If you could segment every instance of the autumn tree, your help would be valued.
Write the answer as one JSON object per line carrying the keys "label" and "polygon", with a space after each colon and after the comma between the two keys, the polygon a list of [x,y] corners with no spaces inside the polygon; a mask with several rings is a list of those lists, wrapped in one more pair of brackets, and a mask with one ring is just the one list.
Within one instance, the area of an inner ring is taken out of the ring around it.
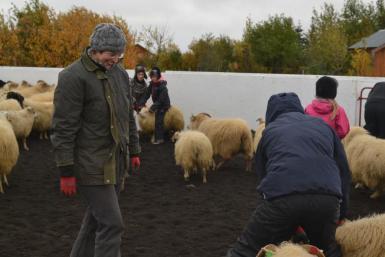
{"label": "autumn tree", "polygon": [[352,52],[351,68],[350,68],[348,73],[349,75],[358,76],[373,76],[372,58],[370,54],[364,49],[355,49],[353,53]]}
{"label": "autumn tree", "polygon": [[332,5],[325,4],[320,13],[314,9],[311,26],[308,37],[309,43],[307,50],[308,72],[315,74],[343,74],[345,71],[348,58],[348,49],[347,39],[339,16]]}
{"label": "autumn tree", "polygon": [[7,20],[3,14],[0,18],[0,29],[2,33],[0,35],[0,64],[5,65],[32,66],[59,67],[63,67],[69,64],[79,57],[81,53],[89,43],[89,38],[94,27],[99,23],[106,22],[115,24],[123,30],[126,36],[127,42],[124,63],[127,67],[133,67],[136,62],[136,56],[133,36],[130,32],[126,23],[122,18],[115,16],[100,15],[88,10],[83,7],[74,7],[67,12],[63,12],[58,14],[51,8],[43,3],[39,0],[29,0],[23,8],[12,7]]}

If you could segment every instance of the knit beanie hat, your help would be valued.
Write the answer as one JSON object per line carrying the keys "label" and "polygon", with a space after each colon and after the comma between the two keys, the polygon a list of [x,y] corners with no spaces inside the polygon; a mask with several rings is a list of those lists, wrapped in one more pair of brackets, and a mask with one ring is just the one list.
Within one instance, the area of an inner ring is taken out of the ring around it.
{"label": "knit beanie hat", "polygon": [[144,65],[138,64],[137,64],[135,68],[135,79],[137,75],[137,74],[141,72],[145,73],[144,74],[144,78],[147,79],[147,74],[146,74]]}
{"label": "knit beanie hat", "polygon": [[321,98],[330,99],[335,99],[337,95],[337,91],[338,83],[336,79],[331,77],[326,76],[322,76],[316,83],[316,96]]}
{"label": "knit beanie hat", "polygon": [[90,46],[91,50],[102,51],[110,51],[114,53],[124,53],[126,45],[126,40],[124,32],[118,27],[114,24],[108,23],[101,23],[96,26],[90,38]]}
{"label": "knit beanie hat", "polygon": [[161,77],[161,72],[160,68],[155,66],[155,67],[152,68],[149,74],[150,79],[151,77],[156,76],[159,80]]}

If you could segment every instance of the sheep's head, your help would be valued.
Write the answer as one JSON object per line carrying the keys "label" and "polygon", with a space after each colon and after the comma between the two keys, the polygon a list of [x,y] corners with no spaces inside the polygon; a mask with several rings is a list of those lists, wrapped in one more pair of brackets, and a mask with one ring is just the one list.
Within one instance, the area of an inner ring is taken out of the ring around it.
{"label": "sheep's head", "polygon": [[51,88],[51,85],[47,84],[46,82],[42,80],[38,80],[36,86],[37,87],[42,90],[46,90]]}
{"label": "sheep's head", "polygon": [[176,142],[180,137],[181,132],[178,131],[174,133],[171,139],[172,142]]}
{"label": "sheep's head", "polygon": [[143,107],[138,114],[141,118],[145,118],[149,116],[150,115],[154,115],[154,114],[150,112],[148,107]]}
{"label": "sheep's head", "polygon": [[261,117],[257,119],[257,122],[260,124],[258,125],[265,124],[265,120]]}
{"label": "sheep's head", "polygon": [[32,107],[29,106],[24,109],[27,110],[27,112],[31,114],[35,117],[36,117],[36,113]]}
{"label": "sheep's head", "polygon": [[345,147],[357,136],[368,134],[369,134],[368,131],[361,127],[352,127],[350,131],[342,141],[342,142]]}
{"label": "sheep's head", "polygon": [[33,86],[26,81],[24,80],[20,83],[20,87],[31,87]]}
{"label": "sheep's head", "polygon": [[189,129],[196,130],[204,120],[211,118],[211,115],[210,115],[206,113],[200,113],[196,115],[192,115],[190,118],[190,123],[187,128]]}

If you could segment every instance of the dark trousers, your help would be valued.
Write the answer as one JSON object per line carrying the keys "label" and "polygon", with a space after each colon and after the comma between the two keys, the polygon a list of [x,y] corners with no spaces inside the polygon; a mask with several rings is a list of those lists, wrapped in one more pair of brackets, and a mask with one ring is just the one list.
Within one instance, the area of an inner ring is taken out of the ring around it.
{"label": "dark trousers", "polygon": [[385,139],[385,99],[384,101],[368,102],[366,103],[365,108],[365,123],[366,121],[365,129],[367,129],[371,135],[372,135],[379,138]]}
{"label": "dark trousers", "polygon": [[156,141],[160,140],[164,140],[164,123],[165,111],[163,110],[156,110],[155,115],[155,139]]}
{"label": "dark trousers", "polygon": [[121,238],[124,228],[123,222],[118,201],[118,188],[113,185],[104,185],[100,186],[82,186],[79,188],[80,192],[86,200],[88,207],[84,217],[80,231],[74,244],[71,252],[70,257],[120,257]]}
{"label": "dark trousers", "polygon": [[339,216],[340,201],[337,197],[325,195],[293,195],[284,197],[269,201],[263,201],[256,209],[241,235],[238,239],[233,248],[228,251],[227,257],[255,257],[257,252],[264,246],[271,243],[276,244],[289,240],[298,226],[302,226],[305,230],[310,240],[310,243],[324,250],[327,257],[341,257],[341,251],[335,240],[336,223],[337,223]]}

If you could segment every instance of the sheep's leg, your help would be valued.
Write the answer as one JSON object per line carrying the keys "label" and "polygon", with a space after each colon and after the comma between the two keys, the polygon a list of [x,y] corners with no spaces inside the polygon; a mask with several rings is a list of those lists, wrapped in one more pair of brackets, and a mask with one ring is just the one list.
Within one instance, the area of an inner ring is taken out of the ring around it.
{"label": "sheep's leg", "polygon": [[23,145],[25,150],[28,151],[29,151],[29,147],[27,145],[27,141],[25,137],[23,139]]}
{"label": "sheep's leg", "polygon": [[376,191],[372,194],[370,196],[371,199],[375,199],[379,198],[382,194],[381,192],[377,190],[378,191]]}
{"label": "sheep's leg", "polygon": [[0,175],[0,193],[4,194],[3,184],[2,179],[2,175]]}
{"label": "sheep's leg", "polygon": [[151,143],[154,143],[155,141],[155,135],[153,134],[151,138]]}
{"label": "sheep's leg", "polygon": [[217,170],[229,159],[223,159],[215,166],[215,170]]}
{"label": "sheep's leg", "polygon": [[354,188],[356,189],[360,189],[364,187],[361,183],[357,183]]}
{"label": "sheep's leg", "polygon": [[41,140],[43,140],[43,133],[40,133],[39,138]]}
{"label": "sheep's leg", "polygon": [[9,185],[6,175],[3,175],[3,179],[6,186],[10,186]]}
{"label": "sheep's leg", "polygon": [[203,182],[204,184],[207,183],[207,170],[206,169],[202,169],[203,177]]}
{"label": "sheep's leg", "polygon": [[248,172],[251,171],[251,159],[247,159],[249,158],[245,159],[246,172],[247,170]]}
{"label": "sheep's leg", "polygon": [[48,132],[46,130],[44,133],[44,139],[48,140],[49,139],[48,134]]}
{"label": "sheep's leg", "polygon": [[185,181],[189,181],[189,176],[190,178],[189,173],[189,172],[186,168],[184,171],[184,179]]}

